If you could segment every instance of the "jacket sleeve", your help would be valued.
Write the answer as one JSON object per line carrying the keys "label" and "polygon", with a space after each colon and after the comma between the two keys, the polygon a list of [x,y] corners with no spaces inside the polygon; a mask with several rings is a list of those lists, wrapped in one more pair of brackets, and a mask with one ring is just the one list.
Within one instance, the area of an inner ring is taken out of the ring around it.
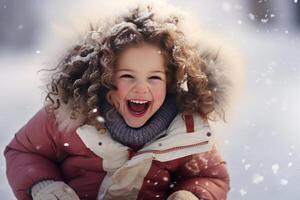
{"label": "jacket sleeve", "polygon": [[215,147],[211,151],[199,154],[192,155],[189,159],[179,166],[175,173],[178,180],[173,192],[181,190],[186,190],[191,192],[195,195],[200,199],[207,200],[225,200],[229,189],[229,176],[224,162]]}
{"label": "jacket sleeve", "polygon": [[4,153],[6,160],[6,171],[9,183],[12,188],[15,195],[18,199],[26,200],[31,198],[28,192],[31,186],[38,181],[49,179],[56,180],[61,180],[62,178],[57,163],[63,157],[63,153],[59,146],[59,132],[56,127],[54,115],[46,112],[45,108],[42,108],[28,123],[15,134],[15,136],[5,149]]}

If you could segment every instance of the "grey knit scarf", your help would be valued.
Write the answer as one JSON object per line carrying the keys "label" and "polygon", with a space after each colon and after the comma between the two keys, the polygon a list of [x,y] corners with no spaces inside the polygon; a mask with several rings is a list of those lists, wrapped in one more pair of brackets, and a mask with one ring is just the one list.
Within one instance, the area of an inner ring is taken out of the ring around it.
{"label": "grey knit scarf", "polygon": [[167,95],[165,100],[163,104],[159,109],[143,126],[139,128],[135,128],[129,127],[123,119],[121,115],[115,110],[113,106],[109,104],[106,100],[102,100],[100,107],[103,116],[105,120],[105,125],[109,132],[112,138],[118,142],[131,148],[135,151],[139,149],[154,138],[160,133],[168,128],[169,125],[175,117],[177,113],[177,108],[176,104],[175,97],[171,95]]}

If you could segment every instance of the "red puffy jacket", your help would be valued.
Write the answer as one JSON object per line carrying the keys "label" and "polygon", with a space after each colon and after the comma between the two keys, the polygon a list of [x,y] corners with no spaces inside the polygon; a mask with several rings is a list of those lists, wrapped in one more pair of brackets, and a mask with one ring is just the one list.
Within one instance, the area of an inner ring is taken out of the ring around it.
{"label": "red puffy jacket", "polygon": [[201,199],[214,200],[225,199],[229,188],[229,179],[225,164],[216,150],[210,143],[211,133],[200,123],[194,123],[200,117],[185,121],[180,117],[176,117],[166,132],[166,136],[148,145],[137,152],[133,152],[128,148],[110,139],[109,135],[102,134],[92,127],[87,125],[81,127],[75,131],[67,132],[60,132],[57,127],[57,123],[53,113],[47,113],[43,107],[22,129],[20,129],[5,150],[7,177],[17,199],[26,200],[31,199],[29,192],[32,185],[40,181],[49,179],[66,182],[69,186],[73,188],[82,200],[111,199],[119,195],[127,199],[141,199],[146,200],[165,199],[172,193],[179,190],[188,190]]}

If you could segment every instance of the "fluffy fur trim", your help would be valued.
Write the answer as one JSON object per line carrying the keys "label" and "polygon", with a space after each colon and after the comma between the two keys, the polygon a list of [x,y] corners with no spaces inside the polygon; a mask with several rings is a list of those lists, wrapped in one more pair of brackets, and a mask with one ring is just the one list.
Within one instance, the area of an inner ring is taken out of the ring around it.
{"label": "fluffy fur trim", "polygon": [[60,109],[54,110],[55,117],[58,125],[58,129],[62,132],[70,132],[76,130],[79,126],[83,125],[86,119],[84,116],[79,114],[76,119],[74,119],[71,117],[72,105],[71,107],[72,103],[70,102],[67,104],[62,103],[59,108]]}

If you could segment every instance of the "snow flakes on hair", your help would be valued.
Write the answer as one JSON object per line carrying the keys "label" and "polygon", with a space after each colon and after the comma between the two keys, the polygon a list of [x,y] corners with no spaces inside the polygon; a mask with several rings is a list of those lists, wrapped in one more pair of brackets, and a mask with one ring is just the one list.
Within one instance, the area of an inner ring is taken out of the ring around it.
{"label": "snow flakes on hair", "polygon": [[179,21],[179,17],[173,15],[166,17],[159,16],[158,11],[149,6],[144,7],[140,5],[133,9],[131,11],[132,15],[126,15],[123,17],[119,18],[120,22],[116,24],[110,29],[109,34],[114,35],[115,35],[125,28],[127,27],[127,28],[141,33],[143,32],[147,33],[152,32],[173,31],[174,31],[178,30],[177,26]]}
{"label": "snow flakes on hair", "polygon": [[95,53],[94,49],[89,49],[91,50],[88,54],[84,55],[80,54],[81,55],[76,55],[76,56],[71,58],[70,62],[71,64],[77,61],[80,61],[85,62],[85,63],[90,61],[92,59],[90,58],[96,55],[96,51]]}
{"label": "snow flakes on hair", "polygon": [[122,22],[118,24],[117,24],[113,27],[112,28],[110,32],[111,32],[111,36],[115,36],[113,44],[116,46],[114,47],[120,48],[127,45],[128,44],[135,40],[138,40],[138,38],[141,38],[140,33],[135,29],[137,29],[136,25],[130,22]]}
{"label": "snow flakes on hair", "polygon": [[153,18],[153,12],[151,11],[152,9],[151,7],[147,7],[146,10],[142,11],[140,11],[141,9],[137,7],[135,10],[136,14],[135,16],[134,14],[134,22],[138,24],[141,23],[145,22],[143,21],[148,21]]}
{"label": "snow flakes on hair", "polygon": [[114,36],[118,34],[125,29],[126,29],[136,30],[137,28],[137,26],[131,22],[129,22],[123,21],[119,23],[114,25],[109,31],[109,34],[108,35]]}
{"label": "snow flakes on hair", "polygon": [[90,34],[92,40],[95,41],[100,41],[101,37],[101,36],[100,32],[95,31],[91,31]]}

